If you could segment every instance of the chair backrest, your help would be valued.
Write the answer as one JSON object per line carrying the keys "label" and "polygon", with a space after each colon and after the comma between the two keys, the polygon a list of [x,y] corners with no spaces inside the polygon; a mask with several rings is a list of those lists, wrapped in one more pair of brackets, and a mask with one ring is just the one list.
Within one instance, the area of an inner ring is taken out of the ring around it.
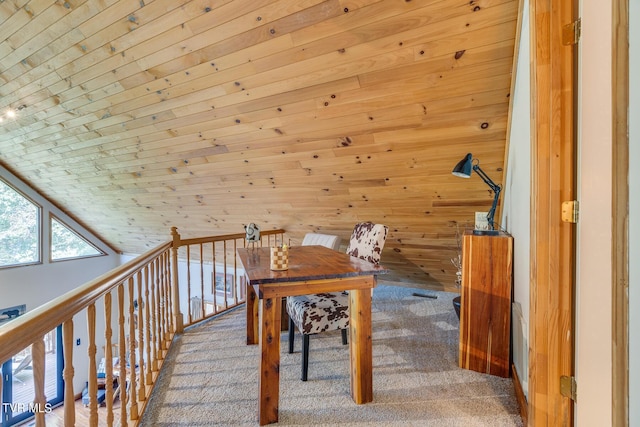
{"label": "chair backrest", "polygon": [[12,369],[12,374],[15,375],[28,368],[32,361],[32,357],[31,354],[27,354],[21,361],[19,364]]}
{"label": "chair backrest", "polygon": [[346,251],[349,255],[360,258],[375,264],[379,264],[381,255],[386,239],[388,232],[388,227],[381,224],[374,224],[370,222],[360,223],[355,225]]}
{"label": "chair backrest", "polygon": [[319,245],[324,246],[337,251],[339,249],[341,242],[340,236],[331,235],[316,233],[307,233],[304,238],[301,245],[303,246],[308,245]]}

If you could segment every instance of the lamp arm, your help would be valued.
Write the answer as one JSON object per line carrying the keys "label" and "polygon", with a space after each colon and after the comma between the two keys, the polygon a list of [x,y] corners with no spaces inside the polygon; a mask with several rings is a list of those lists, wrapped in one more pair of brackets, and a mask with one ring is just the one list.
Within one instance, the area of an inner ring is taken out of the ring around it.
{"label": "lamp arm", "polygon": [[494,183],[479,166],[478,164],[473,165],[473,169],[491,189],[494,193],[494,198],[492,206],[487,215],[487,221],[489,226],[491,230],[495,230],[494,217],[497,205],[501,190],[501,186]]}
{"label": "lamp arm", "polygon": [[490,210],[487,215],[487,221],[489,225],[491,230],[495,230],[494,219],[495,212],[497,207],[497,203],[500,195],[501,189],[502,188],[498,185],[497,185],[494,190],[494,198],[491,209]]}
{"label": "lamp arm", "polygon": [[500,186],[494,183],[479,166],[480,165],[477,164],[473,165],[473,169],[482,179],[494,192],[499,192],[500,190],[499,191]]}

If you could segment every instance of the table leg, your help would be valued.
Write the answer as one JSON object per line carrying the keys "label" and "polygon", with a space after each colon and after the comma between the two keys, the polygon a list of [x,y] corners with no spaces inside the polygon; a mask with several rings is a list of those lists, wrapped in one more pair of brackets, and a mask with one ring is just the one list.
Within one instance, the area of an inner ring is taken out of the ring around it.
{"label": "table leg", "polygon": [[261,357],[259,395],[259,425],[263,425],[278,422],[279,389],[280,339],[282,297],[275,297],[261,299],[262,316],[260,345]]}
{"label": "table leg", "polygon": [[252,285],[247,285],[246,310],[246,341],[248,345],[258,344],[259,324],[259,320],[258,301],[256,293]]}
{"label": "table leg", "polygon": [[363,404],[373,401],[372,360],[371,304],[371,289],[350,290],[350,352],[351,374],[351,394],[353,399],[356,404]]}

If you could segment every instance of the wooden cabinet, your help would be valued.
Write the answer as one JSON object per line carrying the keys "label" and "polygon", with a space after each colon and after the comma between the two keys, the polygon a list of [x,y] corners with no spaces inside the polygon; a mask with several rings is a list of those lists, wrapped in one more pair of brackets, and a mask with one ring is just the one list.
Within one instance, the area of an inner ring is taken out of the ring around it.
{"label": "wooden cabinet", "polygon": [[463,234],[462,251],[462,275],[459,354],[459,367],[508,378],[510,374],[510,357],[512,282],[513,239],[507,232],[496,235],[475,235],[471,230]]}

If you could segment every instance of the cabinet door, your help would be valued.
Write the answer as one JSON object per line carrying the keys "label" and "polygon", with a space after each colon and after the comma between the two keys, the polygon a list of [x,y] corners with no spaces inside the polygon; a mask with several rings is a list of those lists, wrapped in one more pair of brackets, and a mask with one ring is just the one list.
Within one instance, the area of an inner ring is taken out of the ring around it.
{"label": "cabinet door", "polygon": [[510,339],[512,280],[512,254],[513,238],[505,233],[495,236],[467,234],[463,235],[463,262],[461,300],[459,355],[459,367],[508,378],[510,372]]}

